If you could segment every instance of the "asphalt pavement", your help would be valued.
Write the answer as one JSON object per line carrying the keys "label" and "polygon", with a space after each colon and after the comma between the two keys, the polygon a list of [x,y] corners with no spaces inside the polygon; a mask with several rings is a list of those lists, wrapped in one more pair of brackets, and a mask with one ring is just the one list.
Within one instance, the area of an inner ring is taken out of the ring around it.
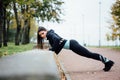
{"label": "asphalt pavement", "polygon": [[98,53],[108,58],[109,59],[113,60],[115,63],[111,70],[109,72],[105,72],[102,70],[104,67],[103,63],[102,63],[99,61],[98,61],[91,59],[80,56],[69,50],[67,50],[63,49],[58,56],[59,59],[61,63],[64,67],[65,71],[65,74],[69,75],[71,79],[72,80],[120,80],[120,51],[118,51],[108,48],[88,48],[89,51],[90,49],[90,51]]}

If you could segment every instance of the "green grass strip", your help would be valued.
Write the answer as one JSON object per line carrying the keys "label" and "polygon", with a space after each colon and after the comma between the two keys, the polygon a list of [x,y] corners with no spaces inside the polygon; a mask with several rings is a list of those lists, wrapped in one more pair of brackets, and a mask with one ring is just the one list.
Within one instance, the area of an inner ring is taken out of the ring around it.
{"label": "green grass strip", "polygon": [[0,56],[6,55],[10,55],[16,53],[25,51],[33,49],[33,46],[36,44],[29,43],[31,44],[23,45],[15,46],[15,44],[13,43],[8,43],[8,46],[6,47],[1,47],[0,50]]}

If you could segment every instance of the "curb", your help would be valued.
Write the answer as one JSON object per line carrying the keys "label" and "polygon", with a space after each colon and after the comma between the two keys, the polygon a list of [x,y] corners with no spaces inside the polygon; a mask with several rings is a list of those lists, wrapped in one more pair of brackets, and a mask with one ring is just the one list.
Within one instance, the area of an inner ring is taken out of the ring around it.
{"label": "curb", "polygon": [[62,79],[60,80],[71,80],[70,76],[64,67],[61,61],[59,60],[57,55],[55,54],[56,63],[60,72]]}

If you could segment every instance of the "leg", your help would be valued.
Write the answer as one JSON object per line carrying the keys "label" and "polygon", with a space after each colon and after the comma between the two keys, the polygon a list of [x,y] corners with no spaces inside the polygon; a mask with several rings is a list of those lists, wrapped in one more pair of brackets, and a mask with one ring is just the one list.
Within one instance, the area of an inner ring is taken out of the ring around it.
{"label": "leg", "polygon": [[[100,60],[100,56],[102,55],[95,53],[93,53],[89,51],[85,48],[80,45],[77,41],[73,40],[71,40],[70,43],[70,48],[71,50],[79,55],[89,58],[90,58],[101,61],[102,57]],[[104,60],[103,59],[103,61],[104,61]]]}
{"label": "leg", "polygon": [[[85,48],[81,46],[78,42],[74,40],[70,40],[70,48],[71,50],[79,55],[89,58],[101,61],[105,64],[104,72],[105,71],[109,71],[112,66],[114,63],[113,61],[109,60],[101,55],[97,53],[93,53],[89,51]],[[110,64],[110,66],[109,64],[106,63],[111,63]],[[108,64],[109,66],[108,68]],[[105,68],[107,67],[107,69]],[[107,64],[107,66],[106,65]]]}

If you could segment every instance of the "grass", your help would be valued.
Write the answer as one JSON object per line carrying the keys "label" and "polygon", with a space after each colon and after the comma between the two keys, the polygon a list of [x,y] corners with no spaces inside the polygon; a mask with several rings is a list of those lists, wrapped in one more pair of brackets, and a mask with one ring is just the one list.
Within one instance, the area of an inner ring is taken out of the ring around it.
{"label": "grass", "polygon": [[1,47],[0,50],[0,56],[9,55],[16,53],[25,51],[33,49],[34,44],[30,43],[31,44],[23,45],[15,46],[15,44],[13,43],[8,43],[8,46],[6,47]]}
{"label": "grass", "polygon": [[[11,54],[14,54],[19,52],[23,52],[24,51],[30,50],[33,49],[33,47],[35,44],[30,43],[30,44],[27,44],[27,45],[19,45],[19,46],[15,46],[15,44],[14,43],[8,43],[8,46],[7,47],[2,47],[0,48],[0,56],[4,56],[4,55],[11,55]],[[110,48],[114,50],[117,50],[120,51],[120,46],[119,47],[115,47],[115,46],[101,46],[100,48]],[[89,46],[89,47],[93,47],[93,46]],[[94,46],[95,47],[95,46]]]}
{"label": "grass", "polygon": [[120,46],[118,47],[113,47],[112,49],[120,51]]}
{"label": "grass", "polygon": [[[111,49],[120,51],[120,46],[101,46],[100,48],[109,48]],[[95,47],[99,48],[98,46],[87,46],[90,47]]]}

